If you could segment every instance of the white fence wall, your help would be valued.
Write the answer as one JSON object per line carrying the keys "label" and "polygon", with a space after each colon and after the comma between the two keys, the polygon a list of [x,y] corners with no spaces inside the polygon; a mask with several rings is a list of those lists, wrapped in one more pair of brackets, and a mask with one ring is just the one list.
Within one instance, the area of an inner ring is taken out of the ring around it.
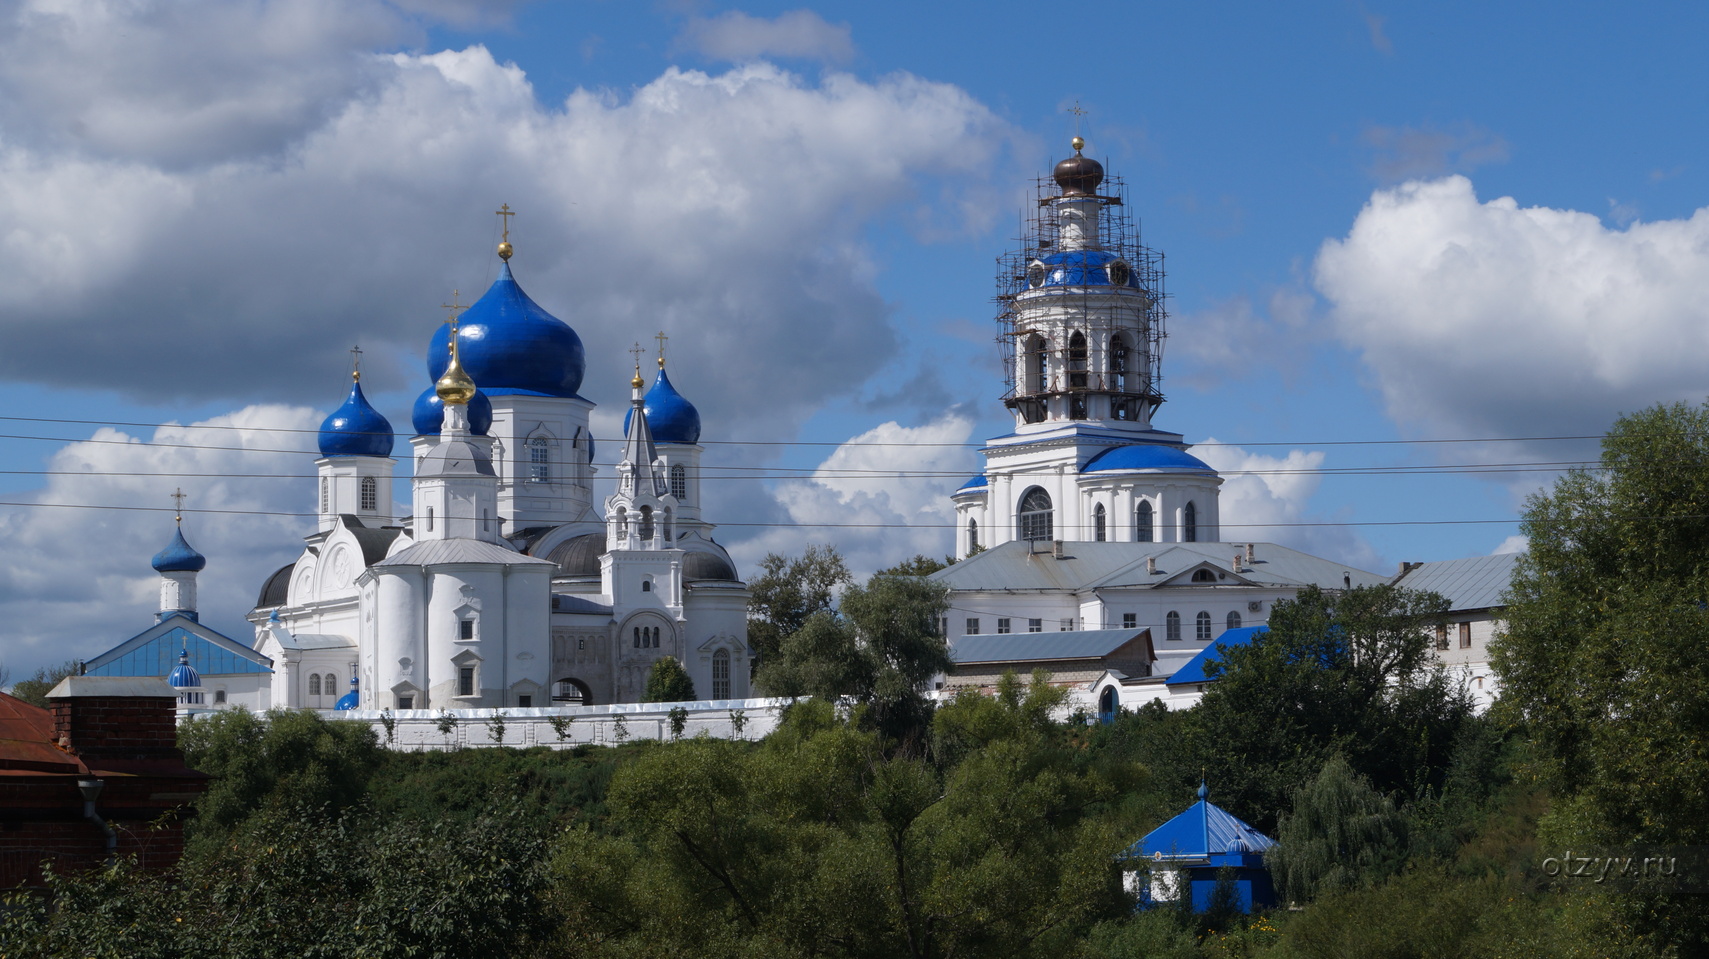
{"label": "white fence wall", "polygon": [[[703,733],[716,738],[760,739],[775,729],[788,699],[749,699],[682,703],[617,704],[604,706],[459,709],[445,711],[428,709],[388,711],[394,729],[389,740],[385,726],[386,711],[354,710],[325,713],[330,719],[371,724],[381,743],[401,751],[425,751],[500,745],[495,717],[503,717],[503,746],[519,747],[544,746],[561,749],[583,744],[616,745],[626,740],[671,738],[670,710],[681,706],[688,713],[682,735],[686,739]],[[552,723],[555,716],[567,721],[562,737]]]}

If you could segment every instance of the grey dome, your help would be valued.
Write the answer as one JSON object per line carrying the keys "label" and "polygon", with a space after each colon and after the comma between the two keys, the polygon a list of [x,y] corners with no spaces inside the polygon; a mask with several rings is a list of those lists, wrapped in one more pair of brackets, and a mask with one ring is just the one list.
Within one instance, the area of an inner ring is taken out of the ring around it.
{"label": "grey dome", "polygon": [[690,550],[685,556],[683,562],[683,576],[685,582],[706,581],[739,581],[734,565],[722,548],[714,543],[710,549],[699,548]]}
{"label": "grey dome", "polygon": [[601,555],[605,552],[606,538],[604,533],[594,532],[576,536],[564,541],[552,549],[545,558],[557,565],[559,575],[574,577],[597,577],[601,575]]}

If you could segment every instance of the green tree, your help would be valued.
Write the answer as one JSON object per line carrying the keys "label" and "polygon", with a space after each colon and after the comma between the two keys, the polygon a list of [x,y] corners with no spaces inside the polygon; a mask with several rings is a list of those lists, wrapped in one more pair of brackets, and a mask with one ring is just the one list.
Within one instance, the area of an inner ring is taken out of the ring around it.
{"label": "green tree", "polygon": [[30,678],[17,681],[11,688],[10,694],[16,698],[42,708],[48,708],[47,695],[61,680],[77,673],[80,663],[76,660],[69,660],[57,666],[38,668]]}
{"label": "green tree", "polygon": [[642,702],[652,703],[693,701],[697,698],[692,680],[685,669],[674,657],[664,656],[654,661],[649,671]]}
{"label": "green tree", "polygon": [[240,707],[194,718],[180,725],[178,740],[190,766],[214,776],[210,791],[198,802],[198,815],[192,822],[197,833],[222,834],[263,807],[335,811],[357,805],[364,796],[370,775],[386,758],[370,726],[360,723],[327,720],[310,711],[275,709],[260,717]]}
{"label": "green tree", "polygon": [[801,557],[792,558],[770,553],[761,562],[762,574],[749,582],[749,640],[763,664],[778,655],[785,638],[798,630],[814,615],[831,609],[839,589],[853,581],[844,561],[835,548],[827,545],[810,545]]}
{"label": "green tree", "polygon": [[1193,711],[1192,752],[1229,809],[1268,832],[1296,789],[1315,777],[1332,755],[1340,754],[1381,793],[1410,796],[1441,788],[1461,726],[1472,713],[1467,692],[1438,667],[1430,653],[1431,630],[1448,608],[1441,596],[1380,585],[1330,593],[1311,586],[1273,608],[1267,632],[1257,633],[1249,646],[1230,648],[1200,704]]}
{"label": "green tree", "polygon": [[1406,824],[1390,797],[1378,793],[1338,755],[1331,757],[1314,780],[1293,792],[1292,813],[1282,815],[1276,837],[1278,844],[1265,858],[1281,891],[1287,897],[1303,903],[1327,892],[1370,885],[1398,872],[1407,855]]}
{"label": "green tree", "polygon": [[947,568],[955,562],[955,558],[947,556],[940,560],[921,554],[917,555],[885,569],[879,571],[880,575],[899,576],[926,576]]}

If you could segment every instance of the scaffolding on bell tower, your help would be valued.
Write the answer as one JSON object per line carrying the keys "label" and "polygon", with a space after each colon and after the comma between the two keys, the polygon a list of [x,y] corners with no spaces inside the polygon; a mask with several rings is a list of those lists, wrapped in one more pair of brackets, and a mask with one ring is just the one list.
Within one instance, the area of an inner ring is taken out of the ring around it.
{"label": "scaffolding on bell tower", "polygon": [[[1142,244],[1137,222],[1127,207],[1125,183],[1119,176],[1102,177],[1101,191],[1077,199],[1095,202],[1097,213],[1095,254],[1066,266],[1049,262],[1063,251],[1059,202],[1069,198],[1054,177],[1044,176],[1035,181],[1035,205],[1022,216],[1014,248],[997,258],[996,295],[999,346],[1005,368],[1004,404],[1029,423],[1050,419],[1146,420],[1162,402],[1161,363],[1167,319],[1163,254]],[[1103,271],[1097,282],[1077,283],[1073,272],[1092,268]],[[1048,311],[1043,310],[1044,299],[1025,295],[1043,287],[1050,294]],[[1114,344],[1135,339],[1126,358],[1117,355]],[[1041,319],[1047,311],[1056,319],[1049,324]],[[1065,325],[1062,316],[1078,317]]]}

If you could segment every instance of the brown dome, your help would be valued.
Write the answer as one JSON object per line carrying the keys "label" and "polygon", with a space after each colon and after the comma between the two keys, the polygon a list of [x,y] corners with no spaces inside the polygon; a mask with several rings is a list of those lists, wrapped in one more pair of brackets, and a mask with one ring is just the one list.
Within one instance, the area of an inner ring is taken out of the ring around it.
{"label": "brown dome", "polygon": [[1075,155],[1058,163],[1054,170],[1054,178],[1066,196],[1094,196],[1104,177],[1103,167],[1098,161],[1083,156],[1077,149]]}

